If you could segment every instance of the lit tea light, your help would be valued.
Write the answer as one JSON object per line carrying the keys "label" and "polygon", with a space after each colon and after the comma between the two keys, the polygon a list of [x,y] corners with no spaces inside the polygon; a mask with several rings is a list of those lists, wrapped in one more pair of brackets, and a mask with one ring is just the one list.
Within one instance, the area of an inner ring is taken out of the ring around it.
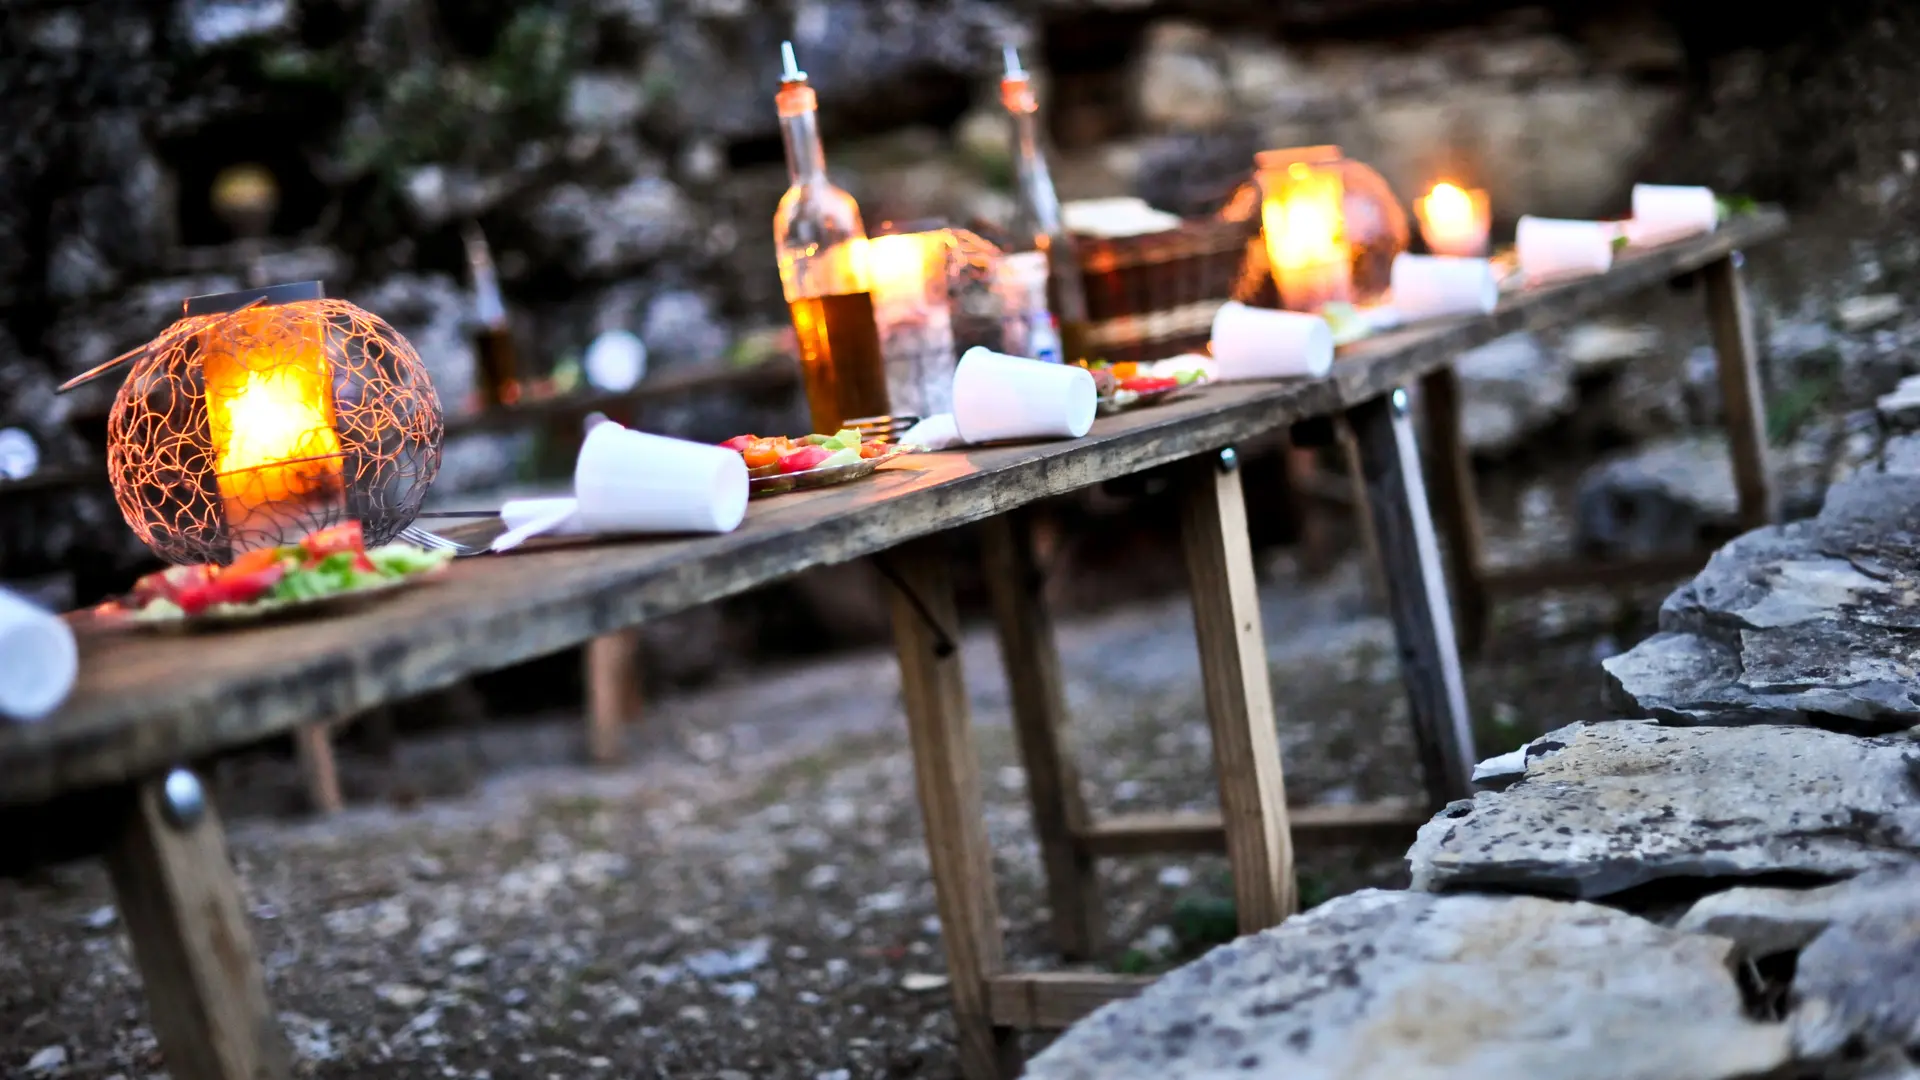
{"label": "lit tea light", "polygon": [[1467,257],[1484,257],[1488,251],[1490,224],[1490,206],[1487,192],[1482,189],[1464,189],[1444,181],[1436,184],[1428,195],[1415,201],[1415,211],[1421,233],[1430,251],[1437,255]]}
{"label": "lit tea light", "polygon": [[1270,262],[1283,306],[1294,311],[1316,312],[1330,303],[1350,301],[1352,290],[1352,251],[1345,238],[1344,189],[1340,172],[1332,168],[1318,168],[1309,162],[1295,161],[1276,173],[1262,172],[1263,193],[1262,226]]}
{"label": "lit tea light", "polygon": [[334,425],[334,385],[321,321],[289,319],[279,307],[268,304],[228,315],[222,328],[203,333],[203,371],[215,478],[236,555],[250,547],[277,544],[301,522],[335,520],[344,513],[344,475],[341,442]]}

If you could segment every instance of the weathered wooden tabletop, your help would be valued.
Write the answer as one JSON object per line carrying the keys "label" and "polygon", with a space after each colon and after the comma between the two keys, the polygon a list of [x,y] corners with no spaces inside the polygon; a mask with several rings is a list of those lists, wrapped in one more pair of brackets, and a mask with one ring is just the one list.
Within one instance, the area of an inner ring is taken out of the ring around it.
{"label": "weathered wooden tabletop", "polygon": [[1510,331],[1566,321],[1783,233],[1785,216],[1764,210],[1733,220],[1714,235],[1622,258],[1610,274],[1506,295],[1493,315],[1444,321],[1381,335],[1343,350],[1332,376],[1321,381],[1219,384],[1161,406],[1103,419],[1081,440],[947,452],[901,459],[864,482],[755,502],[742,528],[725,536],[580,543],[458,561],[443,578],[349,615],[243,631],[183,636],[85,630],[81,633],[81,681],[63,709],[43,723],[0,725],[0,805],[19,805],[123,780],[453,683],[459,679],[574,646],[607,632],[734,594],[803,570],[880,553],[902,541],[965,525],[1034,501],[1179,460],[1372,399],[1450,361],[1458,352]]}

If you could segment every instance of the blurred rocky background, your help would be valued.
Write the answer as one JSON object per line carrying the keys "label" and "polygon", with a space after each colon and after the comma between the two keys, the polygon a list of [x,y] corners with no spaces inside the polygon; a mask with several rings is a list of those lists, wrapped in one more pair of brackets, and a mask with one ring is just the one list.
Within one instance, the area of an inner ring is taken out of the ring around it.
{"label": "blurred rocky background", "polygon": [[[1329,141],[1377,167],[1407,200],[1442,176],[1489,188],[1501,227],[1523,212],[1576,217],[1622,213],[1633,180],[1688,182],[1786,204],[1797,214],[1794,238],[1751,261],[1774,430],[1793,503],[1806,504],[1852,436],[1847,417],[1915,364],[1913,178],[1920,169],[1920,13],[1896,0],[1841,0],[1813,7],[1707,3],[1346,0],[264,0],[13,0],[0,29],[0,425],[25,427],[41,444],[40,485],[0,492],[0,578],[44,582],[83,603],[140,567],[140,554],[100,483],[47,480],[90,475],[112,382],[56,398],[53,385],[150,337],[172,318],[182,297],[242,285],[249,250],[214,210],[210,190],[222,169],[251,162],[271,171],[281,196],[261,251],[271,279],[315,279],[387,316],[416,342],[454,414],[472,392],[471,305],[459,230],[477,221],[491,240],[522,353],[538,371],[577,357],[596,332],[622,326],[646,341],[652,377],[699,365],[752,364],[785,347],[768,221],[786,178],[772,103],[780,40],[790,37],[819,91],[830,170],[859,197],[869,222],[934,215],[990,225],[1008,213],[1006,133],[992,93],[1001,43],[1018,44],[1040,80],[1063,198],[1136,193],[1172,210],[1206,212],[1236,183],[1257,148]],[[1493,497],[1519,521],[1552,504],[1563,539],[1601,551],[1670,547],[1730,516],[1709,349],[1696,294],[1551,336],[1507,338],[1467,359],[1471,427]],[[705,439],[799,424],[793,393],[772,403],[714,394],[682,399],[647,413],[646,426]],[[524,437],[473,433],[450,444],[443,492],[480,491],[523,477],[537,449]],[[850,585],[816,587],[816,606],[843,601]]]}

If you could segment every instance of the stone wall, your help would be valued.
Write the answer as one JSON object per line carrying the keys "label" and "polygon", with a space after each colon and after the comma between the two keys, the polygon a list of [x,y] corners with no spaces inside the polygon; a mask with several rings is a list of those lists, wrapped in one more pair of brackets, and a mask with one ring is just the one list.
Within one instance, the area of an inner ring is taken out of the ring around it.
{"label": "stone wall", "polygon": [[1892,1080],[1920,1075],[1920,792],[1916,780],[1915,607],[1920,568],[1911,540],[1920,525],[1920,380],[1912,380],[1880,409],[1893,435],[1878,458],[1835,486],[1816,517],[1743,535],[1662,607],[1659,635],[1606,663],[1612,704],[1631,719],[1567,726],[1475,769],[1478,793],[1437,813],[1408,853],[1412,890],[1359,892],[1219,949],[1077,1025],[1029,1065],[1034,1080],[1167,1080],[1234,1075],[1650,1080],[1777,1077]]}

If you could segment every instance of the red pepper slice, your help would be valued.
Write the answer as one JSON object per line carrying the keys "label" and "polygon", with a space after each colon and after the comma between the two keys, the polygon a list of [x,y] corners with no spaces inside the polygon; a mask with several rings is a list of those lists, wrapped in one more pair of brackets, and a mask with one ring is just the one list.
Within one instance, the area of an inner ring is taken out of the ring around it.
{"label": "red pepper slice", "polygon": [[184,590],[176,601],[185,613],[191,615],[220,604],[243,604],[259,599],[283,577],[286,571],[285,563],[274,562],[262,568],[236,573],[230,568],[213,579]]}
{"label": "red pepper slice", "polygon": [[317,562],[332,554],[343,552],[360,553],[364,551],[364,536],[361,522],[349,521],[341,524],[317,531],[307,536],[301,545],[310,562]]}
{"label": "red pepper slice", "polygon": [[1177,378],[1141,376],[1118,382],[1118,388],[1137,393],[1150,393],[1173,389],[1180,385]]}
{"label": "red pepper slice", "polygon": [[779,464],[780,472],[784,474],[804,471],[814,468],[831,456],[834,452],[818,446],[805,446],[781,457]]}
{"label": "red pepper slice", "polygon": [[733,437],[719,444],[722,447],[743,453],[759,440],[756,435],[746,434]]}
{"label": "red pepper slice", "polygon": [[161,598],[177,604],[182,593],[208,582],[219,568],[210,564],[194,564],[170,567],[144,576],[137,581],[131,593],[131,600],[134,608],[142,608]]}

